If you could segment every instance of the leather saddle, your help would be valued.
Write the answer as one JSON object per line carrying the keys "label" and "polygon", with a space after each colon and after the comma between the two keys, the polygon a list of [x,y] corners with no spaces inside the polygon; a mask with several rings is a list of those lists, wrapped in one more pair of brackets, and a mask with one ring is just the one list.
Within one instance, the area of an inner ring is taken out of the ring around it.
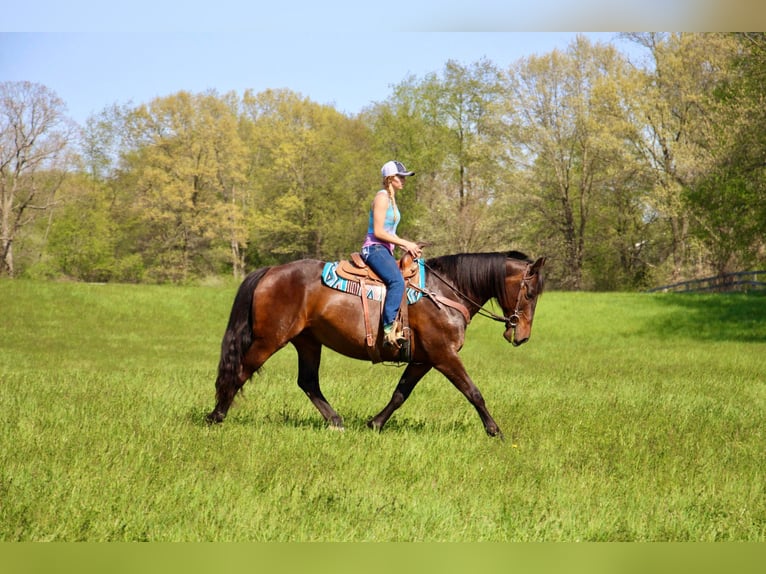
{"label": "leather saddle", "polygon": [[[365,285],[369,283],[383,284],[381,278],[370,269],[363,260],[360,253],[356,252],[351,254],[350,259],[339,261],[335,269],[335,274],[348,281],[359,284],[359,291],[348,291],[359,295],[362,304],[366,335],[366,346],[368,354],[374,363],[383,360],[380,349],[376,345],[378,330],[371,317],[369,304],[366,294]],[[420,264],[406,252],[398,262],[399,267],[407,286],[417,289],[427,297],[439,308],[446,306],[459,311],[463,316],[467,326],[471,320],[471,316],[467,308],[461,303],[436,293],[425,291],[425,285],[420,285]],[[396,353],[395,360],[409,363],[412,357],[414,340],[409,324],[407,294],[406,289],[399,310],[398,317],[407,340]]]}
{"label": "leather saddle", "polygon": [[[383,283],[382,279],[370,268],[367,265],[362,258],[360,253],[355,252],[350,255],[350,260],[343,260],[339,262],[336,271],[339,277],[358,282],[362,279],[379,283]],[[405,281],[406,282],[417,274],[419,270],[418,264],[409,253],[405,253],[398,262],[399,267]]]}
{"label": "leather saddle", "polygon": [[[383,281],[363,260],[360,253],[354,251],[348,260],[339,261],[335,271],[338,277],[360,284],[360,298],[362,303],[366,335],[366,345],[367,351],[373,363],[382,361],[381,351],[376,345],[377,327],[374,327],[371,318],[368,300],[365,294],[365,285],[369,283],[375,283],[383,285]],[[407,362],[411,361],[412,345],[412,334],[409,326],[408,313],[407,295],[406,290],[399,309],[398,317],[407,341],[396,352],[396,360]],[[412,283],[419,284],[419,264],[406,252],[397,263],[407,286]]]}

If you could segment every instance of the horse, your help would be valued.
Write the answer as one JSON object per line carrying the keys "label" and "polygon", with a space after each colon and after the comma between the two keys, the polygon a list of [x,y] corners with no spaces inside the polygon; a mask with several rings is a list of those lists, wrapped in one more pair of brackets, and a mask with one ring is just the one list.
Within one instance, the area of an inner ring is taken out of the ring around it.
{"label": "horse", "polygon": [[[322,347],[326,346],[345,356],[360,360],[371,360],[365,340],[367,330],[359,297],[331,289],[320,280],[325,261],[302,259],[252,271],[241,283],[234,299],[228,324],[223,337],[215,387],[216,405],[206,418],[211,423],[223,422],[236,394],[273,354],[290,343],[298,351],[298,385],[321,414],[330,428],[343,430],[343,421],[320,390],[319,370]],[[463,346],[467,325],[477,313],[505,324],[504,338],[515,347],[525,343],[530,337],[537,300],[545,285],[542,273],[545,257],[533,260],[518,251],[485,253],[462,253],[425,259],[426,279],[422,297],[407,309],[411,336],[411,356],[387,405],[366,423],[369,428],[380,432],[391,416],[407,399],[419,381],[433,368],[444,375],[476,409],[488,435],[503,437],[502,432],[488,411],[483,396],[466,371],[458,353]],[[383,345],[382,329],[376,329],[376,341],[383,360],[397,361],[396,351]],[[496,301],[504,315],[498,315],[483,308],[491,300]]]}

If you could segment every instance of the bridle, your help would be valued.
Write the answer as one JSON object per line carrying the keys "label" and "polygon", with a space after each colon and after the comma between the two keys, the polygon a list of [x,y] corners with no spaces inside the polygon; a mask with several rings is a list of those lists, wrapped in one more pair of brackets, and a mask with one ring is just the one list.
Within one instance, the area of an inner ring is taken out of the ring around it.
{"label": "bridle", "polygon": [[486,311],[481,307],[479,311],[484,313],[484,315],[494,320],[505,323],[506,329],[515,329],[517,326],[521,317],[520,312],[523,294],[526,296],[529,292],[529,281],[533,276],[528,274],[531,266],[528,262],[524,270],[524,273],[520,282],[515,307],[513,313],[509,316],[502,316]]}
{"label": "bridle", "polygon": [[500,315],[486,309],[480,304],[455,287],[426,263],[425,265],[433,275],[468,302],[478,308],[477,314],[493,320],[504,323],[507,330],[516,328],[523,313],[520,313],[523,292],[529,293],[528,281],[534,276],[529,274],[531,265],[529,262],[526,266],[520,283],[514,310],[510,316]]}
{"label": "bridle", "polygon": [[529,293],[529,288],[528,281],[533,277],[528,274],[530,268],[530,264],[527,264],[524,271],[524,274],[519,285],[515,309],[510,317],[504,317],[497,316],[496,320],[504,321],[507,329],[516,328],[520,319],[520,310],[523,291],[525,295]]}

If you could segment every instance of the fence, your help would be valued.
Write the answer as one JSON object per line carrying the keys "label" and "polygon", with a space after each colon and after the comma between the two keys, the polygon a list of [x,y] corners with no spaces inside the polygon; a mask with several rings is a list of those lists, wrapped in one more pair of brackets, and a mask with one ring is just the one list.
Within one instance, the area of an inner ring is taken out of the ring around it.
{"label": "fence", "polygon": [[746,271],[713,276],[711,277],[680,282],[650,289],[646,292],[686,292],[690,293],[701,292],[725,292],[759,290],[766,289],[766,281],[758,279],[766,279],[766,270],[760,270],[758,271]]}

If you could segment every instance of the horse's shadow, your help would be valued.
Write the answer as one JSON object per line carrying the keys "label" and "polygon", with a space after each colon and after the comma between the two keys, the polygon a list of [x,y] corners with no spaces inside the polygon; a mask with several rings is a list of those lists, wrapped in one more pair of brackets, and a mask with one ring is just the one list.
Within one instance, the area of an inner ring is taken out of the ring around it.
{"label": "horse's shadow", "polygon": [[[331,428],[322,418],[311,413],[304,413],[297,409],[293,410],[283,407],[280,411],[264,412],[233,410],[221,426],[251,427],[256,426],[275,426],[316,431],[331,430]],[[426,434],[432,432],[465,432],[469,430],[465,421],[459,420],[444,420],[440,421],[402,417],[389,421],[384,431],[375,431],[367,426],[371,416],[366,417],[358,414],[350,414],[344,417],[344,430],[356,430],[370,432],[401,433],[413,432],[417,434]],[[186,421],[196,427],[208,427],[212,426],[207,419],[207,413],[202,406],[190,408],[186,416]]]}

